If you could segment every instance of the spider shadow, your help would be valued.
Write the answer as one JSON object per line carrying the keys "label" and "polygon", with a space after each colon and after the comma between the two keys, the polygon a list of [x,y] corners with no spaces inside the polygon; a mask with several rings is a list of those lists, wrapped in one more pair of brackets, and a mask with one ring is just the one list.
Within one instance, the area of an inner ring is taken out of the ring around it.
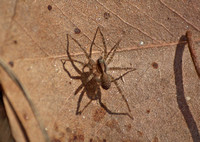
{"label": "spider shadow", "polygon": [[[82,71],[79,76],[72,76],[70,72],[69,72],[65,66],[66,60],[61,60],[62,64],[63,62],[63,67],[64,71],[68,74],[69,77],[75,80],[79,80],[81,81],[81,85],[78,86],[74,93],[74,95],[76,95],[81,91],[78,101],[77,105],[76,114],[76,115],[80,115],[91,102],[91,101],[100,99],[99,100],[101,103],[101,94],[100,87],[98,83],[95,79],[92,72],[90,71],[86,71],[86,72],[82,70]],[[80,111],[80,104],[85,93],[87,94],[87,96],[90,100],[86,106]],[[81,64],[83,63],[76,60],[73,61],[80,63]]]}
{"label": "spider shadow", "polygon": [[193,117],[186,100],[185,97],[184,92],[183,81],[182,64],[182,59],[184,50],[186,43],[183,41],[186,41],[186,36],[182,36],[179,40],[179,42],[176,48],[175,56],[174,61],[174,66],[175,82],[176,86],[177,100],[178,106],[186,122],[188,128],[191,134],[192,138],[194,142],[200,142],[200,136],[199,134],[197,125]]}
{"label": "spider shadow", "polygon": [[[68,56],[70,62],[73,68],[78,74],[78,76],[73,76],[68,70],[65,66],[66,60],[61,60],[63,67],[64,71],[67,73],[70,78],[75,80],[79,80],[81,81],[81,85],[75,90],[74,95],[76,95],[80,92],[81,92],[77,103],[76,115],[80,115],[88,106],[93,100],[98,100],[101,107],[108,113],[112,115],[122,115],[127,116],[132,119],[134,118],[128,113],[124,113],[114,112],[109,109],[102,101],[101,95],[102,79],[100,76],[105,75],[108,77],[106,81],[104,78],[104,82],[108,84],[112,82],[114,83],[117,88],[123,99],[126,103],[129,111],[130,113],[130,108],[127,101],[125,97],[122,93],[122,91],[119,86],[117,82],[117,81],[130,72],[131,72],[137,69],[125,67],[127,68],[115,67],[109,69],[114,70],[126,70],[126,72],[122,75],[116,78],[115,78],[110,75],[106,73],[107,69],[107,65],[111,62],[119,43],[121,40],[118,41],[115,46],[111,49],[109,53],[107,53],[107,49],[103,35],[98,27],[97,29],[90,48],[90,53],[88,54],[84,48],[80,45],[78,41],[71,37],[74,42],[81,48],[85,55],[88,60],[88,63],[84,63],[80,61],[72,59],[72,58],[69,51],[69,35],[67,35],[67,48],[66,52]],[[99,58],[96,63],[91,57],[92,55],[92,47],[98,31],[100,32],[104,46],[104,56]],[[87,96],[90,100],[84,107],[81,111],[80,109],[80,105],[83,97],[86,92]],[[81,70],[77,67],[75,63],[81,64],[82,66],[82,70]],[[85,67],[88,67],[89,71],[85,71]],[[105,89],[104,87],[102,88],[106,90],[110,88],[109,87]],[[101,70],[102,71],[98,72],[98,67],[100,71]],[[97,64],[99,63],[100,65]]]}

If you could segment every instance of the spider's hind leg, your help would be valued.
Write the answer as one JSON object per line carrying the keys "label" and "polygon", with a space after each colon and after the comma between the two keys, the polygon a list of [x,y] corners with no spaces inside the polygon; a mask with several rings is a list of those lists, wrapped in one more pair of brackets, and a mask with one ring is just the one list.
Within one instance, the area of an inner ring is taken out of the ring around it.
{"label": "spider's hind leg", "polygon": [[[129,111],[130,113],[131,111],[131,109],[130,108],[127,100],[123,94],[121,89],[118,84],[116,80],[117,80],[123,76],[123,75],[119,77],[116,79],[115,80],[113,76],[112,78],[111,74],[110,76],[112,80],[113,83],[114,81],[114,83],[122,97],[126,104]],[[128,73],[127,71],[124,75]],[[130,72],[130,71],[129,70],[129,72]]]}
{"label": "spider's hind leg", "polygon": [[112,82],[114,82],[120,79],[122,79],[122,77],[123,77],[129,73],[136,70],[135,68],[124,68],[116,67],[112,67],[114,68],[110,68],[110,70],[129,70],[127,71],[123,74],[116,78],[114,79],[112,76]]}
{"label": "spider's hind leg", "polygon": [[81,115],[82,113],[88,106],[92,101],[91,99],[84,107],[80,112],[79,110],[80,106],[83,96],[85,92],[85,89],[83,89],[79,97],[79,99],[77,105],[76,115]]}
{"label": "spider's hind leg", "polygon": [[125,115],[132,119],[133,121],[133,117],[128,113],[122,113],[112,112],[109,108],[108,110],[107,106],[102,103],[101,96],[99,98],[99,102],[101,106],[105,111],[106,109],[106,112],[112,115]]}
{"label": "spider's hind leg", "polygon": [[79,97],[77,105],[76,114],[76,115],[80,115],[82,111],[79,111],[81,101],[82,101],[83,96],[85,92],[85,89],[83,89]]}

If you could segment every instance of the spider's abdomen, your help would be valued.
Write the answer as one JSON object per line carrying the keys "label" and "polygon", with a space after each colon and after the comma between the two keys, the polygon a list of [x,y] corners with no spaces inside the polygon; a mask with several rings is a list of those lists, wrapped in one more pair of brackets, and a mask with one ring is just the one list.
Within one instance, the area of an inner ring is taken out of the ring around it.
{"label": "spider's abdomen", "polygon": [[105,73],[103,73],[101,77],[101,85],[103,89],[108,90],[110,88],[111,84],[111,79],[109,75]]}

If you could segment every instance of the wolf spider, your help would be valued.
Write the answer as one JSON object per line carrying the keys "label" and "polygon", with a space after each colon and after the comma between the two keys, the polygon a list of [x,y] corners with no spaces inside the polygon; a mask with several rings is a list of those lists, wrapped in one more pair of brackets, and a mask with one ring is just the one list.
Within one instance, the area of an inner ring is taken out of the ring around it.
{"label": "wolf spider", "polygon": [[[68,70],[65,67],[66,60],[60,60],[63,64],[63,68],[68,75],[71,79],[80,80],[81,80],[82,84],[77,88],[74,94],[75,95],[79,93],[81,91],[78,101],[77,106],[76,115],[80,115],[84,110],[91,102],[93,100],[99,100],[100,106],[108,113],[114,115],[125,115],[133,119],[133,117],[128,113],[123,113],[113,112],[109,109],[107,107],[103,102],[102,104],[100,85],[103,89],[108,90],[110,87],[113,81],[126,104],[129,111],[130,113],[131,111],[129,105],[118,84],[117,81],[130,72],[136,70],[135,68],[127,67],[124,68],[120,67],[112,67],[108,70],[108,66],[112,61],[116,51],[119,46],[121,39],[117,42],[111,50],[107,53],[107,48],[106,46],[104,37],[99,27],[98,27],[95,34],[92,42],[90,48],[90,50],[89,55],[86,51],[80,44],[79,42],[72,37],[71,37],[84,53],[84,54],[88,60],[88,63],[84,63],[80,61],[72,59],[69,50],[69,36],[67,33],[67,49],[66,51],[70,62],[72,66],[79,75],[80,76],[72,76]],[[96,62],[92,59],[92,49],[98,30],[100,33],[102,40],[104,48],[103,55],[104,56],[100,56]],[[120,76],[116,78],[112,77],[111,75],[106,72],[109,71],[110,70],[126,70],[126,72]],[[84,108],[80,111],[79,112],[80,105],[84,94],[85,92],[90,100]],[[75,65],[75,62],[80,64],[83,66],[82,71]],[[86,66],[89,70],[90,71],[85,71]]]}

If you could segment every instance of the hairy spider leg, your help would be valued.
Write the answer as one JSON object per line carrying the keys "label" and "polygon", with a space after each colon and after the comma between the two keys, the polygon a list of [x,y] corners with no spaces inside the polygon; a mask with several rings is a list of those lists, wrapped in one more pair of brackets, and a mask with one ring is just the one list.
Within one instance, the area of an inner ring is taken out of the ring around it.
{"label": "hairy spider leg", "polygon": [[63,68],[66,73],[67,71],[68,76],[73,79],[81,79],[81,76],[72,76],[70,73],[65,67],[66,60],[61,60],[61,61],[63,64]]}
{"label": "hairy spider leg", "polygon": [[77,73],[81,75],[82,73],[74,63],[74,61],[73,61],[69,52],[69,38],[67,33],[67,50],[66,51],[69,59],[73,67],[76,71]]}
{"label": "hairy spider leg", "polygon": [[102,108],[105,108],[103,109],[107,111],[106,112],[112,115],[125,115],[129,117],[133,120],[133,117],[128,113],[121,113],[113,112],[109,109],[105,106],[107,105],[104,105],[101,99],[101,96],[99,96],[99,102]]}
{"label": "hairy spider leg", "polygon": [[102,32],[101,31],[99,27],[99,30],[102,40],[104,47],[104,54],[103,59],[105,60],[107,57],[107,47],[105,41],[105,39]]}
{"label": "hairy spider leg", "polygon": [[113,78],[110,74],[111,79],[112,77],[112,82],[114,82],[114,83],[122,97],[126,104],[128,108],[129,112],[131,112],[131,109],[130,108],[127,100],[123,94],[122,91],[117,82],[114,78],[114,76]]}
{"label": "hairy spider leg", "polygon": [[85,89],[83,89],[79,97],[77,105],[76,114],[77,115],[82,113],[80,111],[79,113],[80,104],[82,100],[83,96],[85,92]]}
{"label": "hairy spider leg", "polygon": [[84,86],[83,83],[76,89],[76,90],[74,94],[75,95],[77,95]]}
{"label": "hairy spider leg", "polygon": [[[63,64],[63,68],[66,73],[67,71],[67,73],[70,78],[80,80],[81,78],[81,76],[72,76],[69,71],[65,68],[65,65],[66,61],[65,60],[61,60],[61,61]],[[74,95],[78,94],[79,91],[83,88],[83,84],[81,84],[76,90],[74,94]]]}
{"label": "hairy spider leg", "polygon": [[74,42],[78,44],[78,45],[84,53],[87,59],[91,59],[90,58],[87,52],[81,45],[77,40],[72,37],[71,36],[72,40],[76,41]]}
{"label": "hairy spider leg", "polygon": [[89,106],[89,105],[92,101],[91,99],[84,107],[82,110],[77,113],[80,114]]}
{"label": "hairy spider leg", "polygon": [[77,60],[73,59],[73,61],[78,63],[82,65],[83,66],[86,64],[82,62]]}
{"label": "hairy spider leg", "polygon": [[92,64],[96,64],[95,63],[91,58],[92,54],[92,47],[94,43],[95,37],[96,39],[96,35],[97,33],[99,28],[97,28],[97,30],[93,39],[90,49],[90,53],[89,56],[86,50],[85,50],[77,40],[72,37],[71,37],[78,45],[82,50],[83,51],[85,55],[88,60],[88,64],[83,65],[82,71],[84,72],[85,67],[87,67],[91,70],[92,70],[92,66],[91,68]]}
{"label": "hairy spider leg", "polygon": [[[105,61],[106,61],[106,64],[109,65],[111,63],[116,51],[119,46],[119,44],[121,41],[121,39],[119,40],[118,41],[114,46],[109,52]],[[110,56],[109,57],[109,55],[110,55]]]}
{"label": "hairy spider leg", "polygon": [[[79,111],[81,101],[85,92],[85,89],[83,89],[79,97],[79,99],[77,105],[76,115],[81,114],[83,111],[89,104],[86,105],[82,111]],[[66,71],[70,78],[75,79],[81,79],[81,77],[79,76],[72,76],[70,73],[65,67],[66,60],[61,60],[61,61],[63,64],[63,69]],[[77,92],[81,92],[80,91],[83,87],[85,85],[81,84],[76,90],[74,94],[75,95],[79,93]],[[92,99],[91,101],[88,103],[91,103]]]}
{"label": "hairy spider leg", "polygon": [[125,71],[133,69],[132,67],[109,67],[109,70],[125,70]]}
{"label": "hairy spider leg", "polygon": [[[135,71],[137,69],[133,68],[131,69],[118,77],[112,80],[111,82],[118,81],[116,80],[123,79],[121,78],[130,72]],[[127,71],[129,69],[128,67]],[[118,69],[119,69],[119,68],[118,67]],[[123,69],[124,69],[124,68],[123,67]]]}
{"label": "hairy spider leg", "polygon": [[90,49],[89,58],[93,57],[92,56],[92,49],[94,42],[96,38],[97,33],[99,29],[99,27],[97,27],[97,29],[93,38],[93,40],[91,44]]}

